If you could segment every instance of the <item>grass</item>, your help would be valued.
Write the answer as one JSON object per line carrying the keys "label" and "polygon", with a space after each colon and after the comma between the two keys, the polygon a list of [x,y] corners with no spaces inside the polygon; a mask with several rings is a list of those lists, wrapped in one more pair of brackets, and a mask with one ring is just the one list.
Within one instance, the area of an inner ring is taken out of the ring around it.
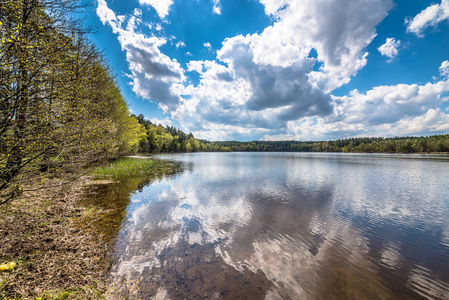
{"label": "grass", "polygon": [[34,298],[34,300],[78,300],[93,299],[97,299],[102,300],[106,298],[102,291],[98,290],[96,286],[85,286],[77,288],[72,288],[67,290],[57,291],[59,290],[52,291],[48,291],[39,297]]}
{"label": "grass", "polygon": [[122,158],[109,163],[107,165],[96,168],[92,172],[94,179],[116,179],[116,180],[130,176],[135,177],[141,177],[150,175],[154,170],[156,163],[154,160],[137,158]]}

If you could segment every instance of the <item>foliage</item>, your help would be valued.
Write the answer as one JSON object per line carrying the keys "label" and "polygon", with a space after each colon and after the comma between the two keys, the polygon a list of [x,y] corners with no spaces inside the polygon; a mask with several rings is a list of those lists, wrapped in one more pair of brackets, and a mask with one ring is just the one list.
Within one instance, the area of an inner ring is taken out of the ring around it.
{"label": "foliage", "polygon": [[369,153],[434,153],[449,152],[449,135],[436,135],[427,137],[404,137],[386,138],[376,137],[341,139],[333,141],[319,141],[315,142],[311,141],[263,141],[241,142],[232,141],[228,142],[215,142],[214,144],[220,149],[235,151],[253,151],[308,152],[346,152]]}
{"label": "foliage", "polygon": [[50,170],[69,170],[95,161],[137,152],[140,140],[145,138],[145,128],[129,115],[126,102],[122,97],[109,67],[100,53],[82,34],[86,31],[79,26],[80,22],[75,17],[83,8],[78,0],[16,0],[18,1],[0,1],[0,191],[9,187],[24,174],[28,175]]}
{"label": "foliage", "polygon": [[192,133],[186,134],[181,130],[171,126],[166,126],[165,128],[161,125],[155,125],[150,121],[145,119],[143,115],[137,115],[139,116],[132,115],[146,130],[145,138],[140,140],[139,152],[144,153],[178,152],[187,152],[210,151],[209,147],[195,138]]}
{"label": "foliage", "polygon": [[136,120],[146,128],[146,139],[140,139],[140,143],[139,152],[144,153],[177,152],[195,152],[199,151],[208,152],[226,152],[230,151],[239,152],[247,151],[258,152],[264,151],[275,152],[347,152],[370,153],[428,153],[449,152],[449,135],[436,135],[428,137],[397,137],[393,138],[369,137],[342,139],[331,141],[257,141],[243,142],[233,141],[213,142],[195,139],[191,133],[187,134],[179,129],[169,126],[155,125],[150,120],[145,119],[143,115],[132,115]]}

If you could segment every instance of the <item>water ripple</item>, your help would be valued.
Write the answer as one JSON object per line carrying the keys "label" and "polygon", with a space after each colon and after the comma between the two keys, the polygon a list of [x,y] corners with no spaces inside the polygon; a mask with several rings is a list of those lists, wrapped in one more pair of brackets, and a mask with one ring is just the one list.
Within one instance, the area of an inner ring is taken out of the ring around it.
{"label": "water ripple", "polygon": [[[267,299],[378,299],[416,298],[449,299],[449,208],[448,157],[374,155],[275,153],[205,153],[193,155],[174,155],[169,158],[192,164],[191,170],[175,178],[150,185],[133,197],[140,200],[129,207],[129,221],[123,227],[120,238],[125,246],[117,250],[118,258],[113,270],[116,277],[126,276],[137,281],[142,296],[168,295],[177,298],[194,298],[203,293],[220,298],[262,299],[264,294]],[[148,283],[148,276],[160,279]]]}

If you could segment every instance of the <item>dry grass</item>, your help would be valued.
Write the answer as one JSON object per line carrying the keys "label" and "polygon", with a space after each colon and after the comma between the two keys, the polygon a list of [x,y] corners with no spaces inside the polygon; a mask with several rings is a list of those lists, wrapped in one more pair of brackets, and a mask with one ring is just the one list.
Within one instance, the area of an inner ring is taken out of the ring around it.
{"label": "dry grass", "polygon": [[[81,207],[76,204],[82,195],[84,186],[89,180],[85,178],[76,181],[68,186],[25,192],[20,198],[0,207],[0,264],[11,262],[15,262],[16,266],[12,270],[0,272],[0,299],[103,299],[103,288],[102,278],[108,265],[104,246],[94,239],[88,230],[79,230],[75,225],[85,214],[86,208]],[[56,179],[47,179],[43,184],[50,186],[55,185]]]}

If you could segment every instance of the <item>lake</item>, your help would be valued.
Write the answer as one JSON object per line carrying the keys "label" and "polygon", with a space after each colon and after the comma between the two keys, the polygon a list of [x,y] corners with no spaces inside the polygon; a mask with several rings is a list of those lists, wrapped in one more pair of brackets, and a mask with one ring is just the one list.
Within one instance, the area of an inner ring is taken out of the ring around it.
{"label": "lake", "polygon": [[182,162],[185,170],[173,176],[166,176],[132,193],[126,211],[126,217],[119,230],[111,273],[111,293],[131,299],[301,299],[449,299],[449,155],[340,154],[334,153],[193,153],[189,154],[157,155],[156,158]]}

